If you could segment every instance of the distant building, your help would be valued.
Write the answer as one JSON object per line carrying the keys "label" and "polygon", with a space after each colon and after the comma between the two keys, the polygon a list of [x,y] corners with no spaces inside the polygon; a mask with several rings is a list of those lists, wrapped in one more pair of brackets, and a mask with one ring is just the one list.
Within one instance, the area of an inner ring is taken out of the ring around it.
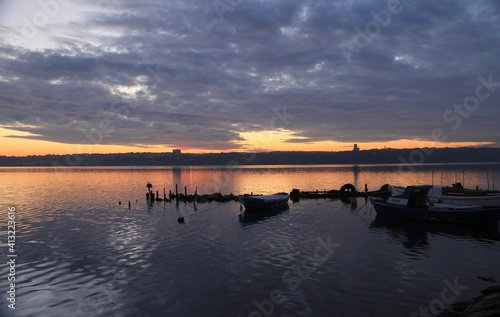
{"label": "distant building", "polygon": [[180,155],[181,154],[181,150],[179,149],[173,149],[173,155]]}
{"label": "distant building", "polygon": [[359,149],[357,145],[358,144],[354,144],[353,152],[355,152],[359,151]]}

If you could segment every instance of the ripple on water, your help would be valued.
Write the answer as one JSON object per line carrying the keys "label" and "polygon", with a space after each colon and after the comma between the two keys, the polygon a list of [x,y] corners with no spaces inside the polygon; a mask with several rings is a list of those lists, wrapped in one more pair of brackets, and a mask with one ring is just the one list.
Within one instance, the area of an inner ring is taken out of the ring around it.
{"label": "ripple on water", "polygon": [[[377,221],[368,208],[351,209],[350,205],[335,200],[305,200],[290,204],[287,210],[252,215],[241,212],[237,202],[198,204],[195,210],[194,204],[156,203],[148,207],[142,194],[147,177],[153,177],[156,183],[165,182],[165,171],[160,169],[154,172],[145,171],[121,174],[113,172],[110,188],[92,188],[106,177],[82,173],[69,177],[64,188],[46,178],[49,185],[45,190],[42,182],[29,189],[40,193],[35,200],[20,202],[19,237],[19,299],[19,308],[25,316],[122,316],[143,315],[196,316],[203,312],[203,316],[247,316],[256,309],[254,302],[268,300],[272,291],[281,289],[286,297],[286,301],[275,307],[275,316],[393,316],[408,315],[440,295],[445,277],[451,281],[455,276],[473,292],[477,275],[493,276],[499,272],[495,265],[500,259],[499,232],[473,232],[447,228],[412,226]],[[315,257],[315,249],[327,242],[338,244],[316,264],[305,260]],[[125,197],[132,200],[131,209],[116,202]],[[325,169],[315,175],[325,180],[336,175],[323,176]],[[177,222],[178,216],[186,216],[184,225]],[[5,276],[8,269],[1,265],[0,276]],[[303,273],[306,264],[312,265],[309,273]],[[139,192],[141,196],[138,202],[132,199]],[[0,286],[4,287],[6,280],[1,279]],[[77,198],[72,192],[82,193]],[[296,284],[289,282],[294,276]]]}

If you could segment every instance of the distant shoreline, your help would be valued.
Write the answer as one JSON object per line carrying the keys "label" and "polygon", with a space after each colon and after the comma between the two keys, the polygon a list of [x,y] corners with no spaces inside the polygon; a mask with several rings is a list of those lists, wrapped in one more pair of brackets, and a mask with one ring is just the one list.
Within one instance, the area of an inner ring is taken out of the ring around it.
{"label": "distant shoreline", "polygon": [[18,166],[10,165],[8,166],[0,165],[0,169],[3,168],[25,167],[42,168],[92,168],[96,167],[109,168],[162,168],[166,167],[181,168],[208,168],[212,167],[227,168],[234,168],[245,167],[249,168],[270,167],[276,168],[299,167],[346,167],[350,166],[367,167],[385,166],[388,167],[409,166],[422,167],[437,166],[450,165],[448,166],[485,165],[500,165],[500,161],[496,162],[454,162],[432,163],[409,164],[383,163],[350,163],[328,164],[250,164],[233,165],[229,166],[226,164],[198,165],[16,165]]}
{"label": "distant shoreline", "polygon": [[410,165],[433,164],[462,164],[475,163],[494,164],[500,162],[500,148],[466,148],[381,149],[354,151],[328,152],[287,152],[281,151],[253,153],[240,152],[195,154],[169,153],[133,153],[53,155],[14,157],[0,156],[0,166],[4,167],[25,166],[51,166],[60,167],[67,166],[71,167],[82,166],[229,166],[276,165],[350,165],[354,164],[361,165],[383,164]]}

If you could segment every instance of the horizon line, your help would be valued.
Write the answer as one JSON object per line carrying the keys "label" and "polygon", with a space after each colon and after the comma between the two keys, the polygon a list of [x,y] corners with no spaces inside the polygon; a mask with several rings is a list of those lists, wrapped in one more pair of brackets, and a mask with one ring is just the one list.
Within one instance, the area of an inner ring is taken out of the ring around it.
{"label": "horizon line", "polygon": [[210,152],[197,152],[181,153],[174,153],[173,151],[157,152],[120,152],[98,153],[78,153],[56,154],[49,154],[17,156],[0,155],[0,157],[11,158],[43,157],[50,156],[63,156],[86,155],[112,155],[135,154],[154,154],[199,155],[224,154],[244,153],[253,154],[278,153],[330,153],[353,152],[353,153],[380,150],[394,150],[399,151],[425,149],[498,149],[500,146],[464,146],[462,147],[425,147],[403,148],[393,148],[389,147],[385,148],[359,149],[356,151],[352,150],[338,151],[313,151],[291,150],[280,150],[258,151],[235,151],[223,152],[225,151],[217,152],[214,151]]}

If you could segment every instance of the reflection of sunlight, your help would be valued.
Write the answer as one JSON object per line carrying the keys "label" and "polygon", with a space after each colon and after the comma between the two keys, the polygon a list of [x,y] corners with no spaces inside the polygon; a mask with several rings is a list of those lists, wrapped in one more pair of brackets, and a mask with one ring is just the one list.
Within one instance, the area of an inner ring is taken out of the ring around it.
{"label": "reflection of sunlight", "polygon": [[150,265],[149,260],[155,247],[151,243],[151,237],[148,235],[146,230],[139,225],[129,222],[131,223],[122,223],[115,225],[115,226],[108,237],[108,243],[113,248],[122,256],[117,262],[123,265],[138,265],[144,269],[145,269]]}

